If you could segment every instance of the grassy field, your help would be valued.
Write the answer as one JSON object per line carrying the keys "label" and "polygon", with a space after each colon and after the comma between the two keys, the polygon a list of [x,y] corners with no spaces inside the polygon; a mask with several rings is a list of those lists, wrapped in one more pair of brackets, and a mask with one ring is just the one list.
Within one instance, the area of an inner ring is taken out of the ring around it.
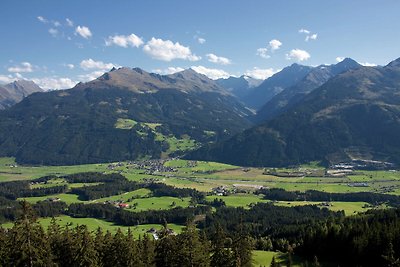
{"label": "grassy field", "polygon": [[[327,208],[333,211],[339,211],[343,210],[344,211],[346,216],[354,215],[354,214],[367,211],[369,209],[371,209],[371,207],[366,208],[364,207],[369,205],[365,202],[329,202],[330,204],[331,205],[326,207]],[[320,204],[324,202],[302,201],[275,201],[274,205],[290,207],[294,206],[311,205],[317,205],[321,207],[324,207]]]}
{"label": "grassy field", "polygon": [[[75,218],[68,216],[61,216],[55,218],[58,224],[63,227],[67,225],[71,228],[75,227],[78,225],[86,225],[90,231],[96,231],[99,227],[103,229],[103,231],[109,231],[115,233],[119,229],[126,233],[130,229],[135,237],[137,238],[146,234],[146,231],[152,228],[158,229],[162,229],[163,225],[153,224],[147,224],[130,227],[124,226],[115,225],[114,223],[103,220],[91,218]],[[42,225],[44,229],[47,229],[51,222],[52,218],[42,218],[37,221]],[[173,229],[176,233],[180,233],[184,227],[184,226],[173,224],[168,224],[168,228]],[[7,223],[2,225],[2,227],[7,228],[11,228],[13,225],[13,223]]]}
{"label": "grassy field", "polygon": [[258,202],[270,202],[270,201],[262,199],[262,195],[258,196],[253,194],[234,194],[236,195],[222,196],[208,196],[205,198],[209,201],[213,201],[216,197],[218,199],[222,199],[228,207],[249,207],[249,205],[253,203],[254,204]]}
{"label": "grassy field", "polygon": [[21,180],[33,179],[49,175],[63,175],[82,172],[89,172],[93,171],[102,172],[106,171],[108,164],[88,164],[84,165],[64,166],[20,166],[16,164],[14,158],[0,158],[0,182],[4,181]]}
{"label": "grassy field", "polygon": [[[252,254],[252,265],[255,267],[260,267],[260,266],[264,267],[269,267],[271,263],[273,257],[275,257],[275,261],[281,265],[279,266],[287,266],[287,263],[288,259],[287,254],[279,252],[267,251],[254,250]],[[293,262],[291,266],[295,267],[299,267],[304,266],[302,260],[297,257],[293,257]]]}
{"label": "grassy field", "polygon": [[50,197],[56,197],[60,198],[60,200],[67,203],[67,204],[76,203],[81,203],[85,202],[78,199],[78,196],[79,195],[62,193],[63,194],[57,194],[49,196],[35,197],[19,198],[18,200],[22,200],[24,199],[30,203],[35,203],[39,201],[43,201],[49,198]]}

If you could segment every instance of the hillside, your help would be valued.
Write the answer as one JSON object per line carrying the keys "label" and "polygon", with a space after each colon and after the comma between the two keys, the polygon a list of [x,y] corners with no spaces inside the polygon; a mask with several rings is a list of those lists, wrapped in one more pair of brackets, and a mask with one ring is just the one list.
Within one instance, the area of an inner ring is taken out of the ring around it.
{"label": "hillside", "polygon": [[19,102],[24,98],[33,93],[38,92],[43,92],[43,89],[42,89],[37,85],[34,82],[25,80],[18,80],[6,85],[0,86],[0,109],[4,109],[10,107],[15,104]]}
{"label": "hillside", "polygon": [[[92,82],[78,84],[74,89],[34,94],[7,110],[0,112],[0,156],[15,156],[19,163],[60,165],[69,164],[104,162],[154,157],[159,159],[163,152],[170,151],[171,142],[167,139],[185,140],[199,143],[220,140],[240,132],[250,125],[245,116],[249,113],[227,92],[205,76],[190,70],[172,75],[164,76],[148,73],[139,69],[120,68],[107,73]],[[128,127],[119,124],[125,121],[132,124]]]}
{"label": "hillside", "polygon": [[213,160],[235,164],[257,166],[280,166],[301,163],[316,160],[325,160],[329,162],[339,162],[357,158],[389,161],[400,164],[400,142],[398,137],[400,132],[400,58],[381,68],[363,67],[343,73],[335,77],[305,97],[299,105],[271,120],[243,132],[226,141],[210,147],[201,149],[191,154],[190,158]]}
{"label": "hillside", "polygon": [[272,118],[280,114],[294,106],[302,100],[302,98],[335,76],[346,71],[359,68],[361,65],[349,58],[347,58],[342,61],[333,65],[322,65],[314,68],[302,79],[294,85],[287,88],[273,97],[257,111],[257,115],[253,118],[257,122],[261,122]]}

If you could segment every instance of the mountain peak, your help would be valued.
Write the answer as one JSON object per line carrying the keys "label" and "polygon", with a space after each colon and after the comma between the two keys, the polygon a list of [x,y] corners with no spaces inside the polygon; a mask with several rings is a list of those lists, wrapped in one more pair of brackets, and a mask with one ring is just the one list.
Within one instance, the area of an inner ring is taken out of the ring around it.
{"label": "mountain peak", "polygon": [[390,67],[400,67],[400,58],[398,58],[390,62],[387,66]]}

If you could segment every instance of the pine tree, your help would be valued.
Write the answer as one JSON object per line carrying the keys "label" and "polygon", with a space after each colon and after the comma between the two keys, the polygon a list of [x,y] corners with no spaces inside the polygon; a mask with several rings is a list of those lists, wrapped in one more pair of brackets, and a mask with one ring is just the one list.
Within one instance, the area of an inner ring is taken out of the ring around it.
{"label": "pine tree", "polygon": [[155,245],[153,240],[149,238],[149,237],[146,233],[143,238],[143,240],[140,240],[139,245],[140,243],[139,250],[139,254],[144,265],[150,267],[154,267],[155,265]]}
{"label": "pine tree", "polygon": [[197,266],[202,266],[206,267],[209,266],[209,254],[208,247],[200,240],[200,236],[193,223],[189,222],[184,230],[181,235],[178,236],[178,243],[181,246],[179,250],[179,265],[183,267],[186,266],[190,267]]}
{"label": "pine tree", "polygon": [[278,266],[276,260],[275,261],[275,256],[273,256],[270,266],[271,267],[277,267]]}
{"label": "pine tree", "polygon": [[395,257],[395,252],[393,247],[393,243],[391,242],[389,242],[387,250],[385,255],[381,256],[384,258],[385,262],[385,266],[392,267],[399,267],[400,265],[400,259]]}
{"label": "pine tree", "polygon": [[37,222],[32,208],[27,201],[21,202],[22,211],[22,215],[15,223],[11,231],[11,239],[9,243],[10,249],[9,265],[14,266],[51,266],[51,250],[44,231],[40,224]]}
{"label": "pine tree", "polygon": [[93,239],[85,224],[80,226],[77,226],[74,230],[74,241],[73,245],[74,249],[73,262],[73,266],[98,266],[98,255],[94,245]]}
{"label": "pine tree", "polygon": [[215,267],[224,266],[234,266],[233,254],[230,248],[226,248],[225,245],[226,236],[223,230],[219,224],[217,224],[215,232],[213,235],[212,245],[211,256],[211,266]]}

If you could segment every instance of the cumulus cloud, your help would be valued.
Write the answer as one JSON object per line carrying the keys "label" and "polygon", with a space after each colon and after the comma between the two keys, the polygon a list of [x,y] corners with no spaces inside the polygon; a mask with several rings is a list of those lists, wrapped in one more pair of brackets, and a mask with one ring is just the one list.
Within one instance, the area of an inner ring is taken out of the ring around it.
{"label": "cumulus cloud", "polygon": [[227,65],[231,64],[231,60],[227,58],[218,56],[214,54],[211,53],[206,55],[208,59],[208,61],[214,63],[223,65]]}
{"label": "cumulus cloud", "polygon": [[273,68],[264,69],[260,69],[256,67],[255,67],[251,70],[246,70],[246,73],[245,71],[244,75],[257,79],[264,80],[270,77],[277,72],[272,69]]}
{"label": "cumulus cloud", "polygon": [[19,65],[18,65],[11,67],[8,68],[8,71],[14,73],[20,73],[33,72],[34,71],[34,67],[31,63],[27,62],[23,62]]}
{"label": "cumulus cloud", "polygon": [[142,45],[144,43],[142,39],[133,33],[129,35],[121,35],[109,36],[108,38],[105,42],[107,46],[117,45],[118,46],[126,48],[129,46],[134,47],[138,47]]}
{"label": "cumulus cloud", "polygon": [[221,69],[205,68],[207,67],[201,66],[192,66],[191,68],[195,71],[201,74],[205,75],[211,79],[215,80],[221,78],[226,78],[230,77],[230,74],[225,71]]}
{"label": "cumulus cloud", "polygon": [[40,22],[45,23],[47,23],[49,21],[42,16],[38,16],[37,18]]}
{"label": "cumulus cloud", "polygon": [[53,37],[56,37],[58,34],[59,33],[57,29],[51,28],[50,27],[49,32]]}
{"label": "cumulus cloud", "polygon": [[303,28],[299,30],[299,34],[300,33],[310,34],[310,31],[306,29]]}
{"label": "cumulus cloud", "polygon": [[268,52],[270,49],[272,53],[273,52],[281,47],[282,44],[283,43],[276,39],[272,39],[268,44],[267,47],[259,48],[257,49],[256,54],[257,55],[265,59],[271,58],[270,57],[270,56],[268,53]]}
{"label": "cumulus cloud", "polygon": [[78,78],[83,82],[91,81],[96,79],[102,75],[104,74],[105,70],[98,70],[90,73],[84,74],[79,75]]}
{"label": "cumulus cloud", "polygon": [[345,58],[346,57],[336,57],[336,61],[339,62],[343,61]]}
{"label": "cumulus cloud", "polygon": [[16,78],[11,75],[0,75],[0,83],[2,83],[7,84],[12,82],[16,80],[18,78]]}
{"label": "cumulus cloud", "polygon": [[102,61],[96,61],[90,58],[88,59],[82,60],[80,63],[80,67],[84,70],[100,70],[104,71],[112,69],[114,67],[119,67],[115,64],[111,63],[105,63]]}
{"label": "cumulus cloud", "polygon": [[197,61],[201,59],[201,57],[197,56],[191,52],[190,48],[182,45],[178,42],[174,43],[172,41],[168,40],[157,39],[153,37],[153,38],[144,45],[143,49],[145,53],[149,55],[153,58],[159,60],[166,61],[170,61],[176,59],[180,59],[192,61]]}
{"label": "cumulus cloud", "polygon": [[77,34],[86,39],[90,39],[88,38],[92,37],[92,34],[89,28],[85,26],[77,26],[75,30],[75,34]]}
{"label": "cumulus cloud", "polygon": [[197,40],[199,44],[204,44],[206,41],[206,39],[199,37],[198,36]]}
{"label": "cumulus cloud", "polygon": [[47,90],[52,89],[68,89],[74,87],[77,83],[77,81],[74,81],[69,78],[61,77],[44,77],[42,78],[33,78],[32,81],[42,88]]}
{"label": "cumulus cloud", "polygon": [[307,60],[311,57],[309,53],[307,51],[299,49],[292,49],[287,55],[286,53],[286,57],[288,60],[292,60],[293,59],[299,61],[303,61]]}
{"label": "cumulus cloud", "polygon": [[152,70],[152,72],[157,73],[163,75],[173,74],[184,70],[184,68],[178,67],[169,67],[165,69],[156,69]]}
{"label": "cumulus cloud", "polygon": [[266,48],[258,48],[256,52],[256,56],[257,55],[265,59],[271,58],[270,57],[270,55],[268,55],[268,49]]}
{"label": "cumulus cloud", "polygon": [[305,34],[306,35],[305,40],[307,43],[310,40],[316,40],[318,36],[318,34],[317,33],[313,33],[310,31],[306,29],[303,28],[299,30],[299,33]]}
{"label": "cumulus cloud", "polygon": [[269,43],[269,47],[270,45],[271,50],[275,50],[279,49],[282,44],[279,40],[275,39],[271,40]]}
{"label": "cumulus cloud", "polygon": [[362,63],[358,63],[361,64],[363,66],[370,67],[374,67],[378,65],[374,63],[364,62]]}
{"label": "cumulus cloud", "polygon": [[74,69],[75,67],[75,65],[73,64],[64,64],[62,65],[70,69]]}
{"label": "cumulus cloud", "polygon": [[67,18],[66,19],[66,25],[70,27],[73,27],[74,25],[73,21],[71,19]]}

